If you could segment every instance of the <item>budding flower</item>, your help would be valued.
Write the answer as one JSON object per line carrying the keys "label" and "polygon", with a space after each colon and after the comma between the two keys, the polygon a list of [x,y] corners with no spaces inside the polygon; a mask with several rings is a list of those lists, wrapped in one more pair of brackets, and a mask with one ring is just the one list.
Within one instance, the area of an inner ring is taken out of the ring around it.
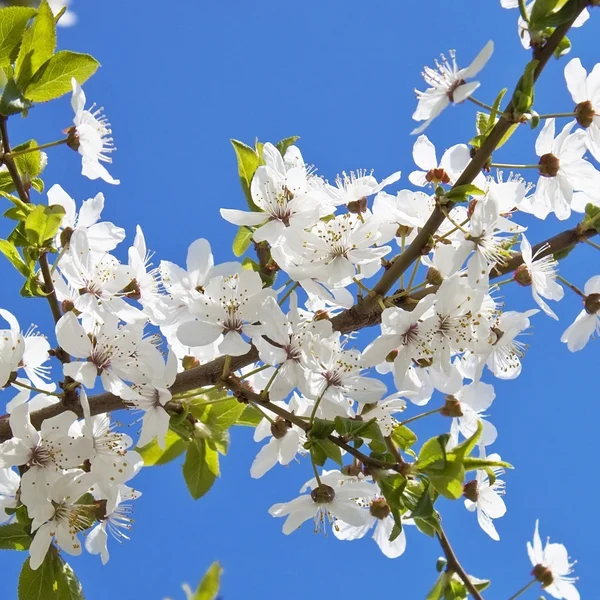
{"label": "budding flower", "polygon": [[558,174],[560,166],[560,161],[558,157],[551,153],[548,153],[541,156],[539,162],[539,172],[541,176],[548,177],[556,177]]}

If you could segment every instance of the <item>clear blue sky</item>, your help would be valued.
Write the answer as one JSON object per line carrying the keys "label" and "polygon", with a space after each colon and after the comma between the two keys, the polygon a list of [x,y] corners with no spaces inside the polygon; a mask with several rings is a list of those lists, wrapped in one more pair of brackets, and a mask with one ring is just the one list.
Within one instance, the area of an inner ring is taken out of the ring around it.
{"label": "clear blue sky", "polygon": [[[219,218],[219,207],[244,208],[229,139],[274,141],[298,134],[305,159],[331,180],[341,169],[372,168],[380,178],[401,168],[404,186],[411,170],[413,87],[421,87],[420,70],[440,53],[456,47],[460,63],[466,65],[491,37],[497,49],[481,77],[480,99],[491,103],[500,87],[512,89],[528,57],[516,35],[516,11],[501,10],[498,1],[467,0],[422,2],[341,0],[290,2],[280,0],[201,2],[124,2],[120,0],[79,0],[73,4],[80,20],[75,28],[60,31],[60,46],[92,53],[104,65],[85,88],[88,98],[106,107],[118,149],[111,172],[123,182],[118,188],[80,178],[78,158],[66,148],[53,149],[45,176],[47,187],[59,182],[78,202],[102,190],[106,196],[105,218],[127,229],[129,243],[140,223],[157,258],[183,263],[188,244],[198,237],[209,237],[218,261],[231,260],[230,242],[236,230]],[[409,528],[407,554],[391,563],[369,538],[352,544],[314,534],[309,523],[289,537],[281,535],[282,522],[267,515],[270,504],[293,498],[310,473],[308,462],[274,470],[258,481],[250,480],[249,468],[258,448],[246,430],[234,430],[230,454],[222,462],[223,475],[209,495],[195,503],[187,493],[178,463],[144,471],[134,482],[144,495],[137,503],[131,542],[112,545],[110,562],[103,568],[96,556],[70,560],[82,581],[87,600],[160,600],[165,597],[182,598],[180,582],[195,583],[213,560],[220,559],[225,569],[221,596],[226,600],[249,598],[299,600],[315,595],[328,598],[388,596],[410,600],[423,598],[435,579],[435,560],[441,553],[436,542]],[[491,541],[459,502],[440,501],[444,525],[465,568],[474,575],[493,579],[489,599],[506,598],[529,580],[530,567],[524,546],[540,517],[542,535],[564,543],[576,559],[581,597],[594,598],[597,575],[595,455],[597,451],[597,376],[600,342],[591,343],[583,353],[570,354],[558,338],[580,309],[579,301],[568,294],[558,308],[560,323],[538,314],[520,380],[504,383],[488,378],[498,393],[490,417],[500,431],[493,449],[518,467],[506,475],[508,513],[496,523],[502,542]],[[57,139],[73,117],[67,97],[50,107],[37,107],[26,121],[12,119],[10,125],[13,143],[35,136],[40,143]],[[439,150],[471,138],[475,111],[469,105],[449,110],[426,131]],[[40,301],[19,299],[16,275],[2,262],[2,306],[15,312],[24,328],[31,320],[48,326],[47,306]],[[573,108],[562,77],[565,60],[548,68],[538,91],[537,112],[560,112]],[[587,247],[572,253],[562,270],[579,286],[598,271],[598,253]],[[573,36],[574,52],[589,70],[595,64],[599,14]],[[1,598],[13,598],[23,554],[4,552],[0,590]],[[522,132],[501,159],[532,162],[532,136]],[[529,290],[503,288],[509,310],[533,308]],[[534,223],[527,236],[535,242],[565,227],[551,217],[544,223]],[[438,416],[416,430],[422,438],[440,431],[446,424]]]}

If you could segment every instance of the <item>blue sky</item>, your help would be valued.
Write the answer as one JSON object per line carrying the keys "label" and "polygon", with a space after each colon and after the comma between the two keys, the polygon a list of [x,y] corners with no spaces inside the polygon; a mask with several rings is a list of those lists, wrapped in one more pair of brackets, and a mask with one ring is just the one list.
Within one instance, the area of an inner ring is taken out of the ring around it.
{"label": "blue sky", "polygon": [[[482,74],[477,98],[491,103],[502,86],[511,91],[528,58],[516,35],[516,11],[501,10],[497,1],[411,2],[336,0],[295,3],[278,0],[203,2],[185,0],[175,3],[78,0],[74,7],[80,18],[77,27],[61,31],[60,46],[93,54],[104,65],[85,87],[88,99],[106,107],[118,149],[111,172],[123,182],[118,188],[80,178],[78,157],[63,147],[51,150],[45,177],[47,187],[59,182],[78,202],[102,190],[107,197],[104,218],[126,228],[130,242],[139,223],[156,258],[183,263],[188,244],[199,237],[209,238],[218,261],[230,260],[234,228],[220,219],[219,207],[245,208],[229,139],[273,141],[298,134],[304,158],[331,180],[341,169],[374,168],[378,178],[402,169],[404,186],[412,165],[414,87],[421,87],[420,70],[442,52],[455,47],[460,65],[467,65],[490,38],[496,43],[494,55]],[[289,537],[281,535],[281,522],[266,513],[272,503],[292,499],[311,472],[308,462],[274,470],[258,481],[251,480],[248,469],[258,449],[249,430],[234,430],[230,454],[222,460],[222,476],[209,495],[194,503],[184,486],[179,463],[143,471],[134,482],[144,495],[137,502],[131,542],[112,545],[109,565],[88,556],[70,561],[80,577],[88,600],[160,600],[167,596],[181,599],[180,582],[195,583],[213,560],[220,560],[225,570],[222,592],[223,599],[281,597],[298,600],[317,594],[327,598],[375,596],[392,592],[397,598],[422,599],[435,580],[435,560],[441,553],[436,542],[409,528],[407,554],[391,563],[369,538],[351,544],[314,534],[309,523]],[[506,598],[529,580],[530,567],[525,548],[539,517],[542,535],[564,543],[576,559],[581,597],[591,597],[596,585],[596,484],[590,469],[595,468],[598,341],[579,354],[570,354],[558,338],[582,307],[569,291],[558,309],[560,323],[538,314],[521,378],[513,382],[493,381],[498,396],[490,412],[500,436],[492,448],[518,467],[506,475],[508,513],[497,522],[501,543],[490,540],[460,502],[439,502],[445,527],[466,570],[494,582],[488,598]],[[51,106],[36,107],[27,120],[10,120],[12,143],[35,137],[40,143],[57,139],[73,117],[67,97]],[[475,108],[468,105],[451,108],[426,131],[440,152],[473,136]],[[2,306],[14,312],[25,328],[31,320],[48,327],[47,307],[40,301],[19,299],[17,275],[0,263],[3,280]],[[538,89],[537,112],[563,112],[573,108],[562,77],[565,60],[550,65]],[[597,272],[598,252],[584,246],[567,258],[561,271],[578,286]],[[590,70],[597,55],[597,24],[593,20],[572,35],[574,53]],[[13,598],[23,554],[4,553],[0,597]],[[533,135],[524,131],[497,159],[506,162],[533,162]],[[536,242],[568,226],[550,217],[543,223],[529,221],[529,239]],[[529,290],[503,288],[508,309],[523,310],[534,307]],[[415,429],[422,440],[448,426],[435,416]]]}

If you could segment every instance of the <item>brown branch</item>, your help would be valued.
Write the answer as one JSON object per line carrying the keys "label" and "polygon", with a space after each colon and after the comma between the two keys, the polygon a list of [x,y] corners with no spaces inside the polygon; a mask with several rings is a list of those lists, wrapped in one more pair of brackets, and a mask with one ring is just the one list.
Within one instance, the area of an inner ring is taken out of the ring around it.
{"label": "brown branch", "polygon": [[[416,238],[406,250],[395,258],[374,289],[376,295],[383,296],[391,289],[399,277],[414,261],[419,259],[432,234],[438,229],[444,218],[440,209],[436,208]],[[374,297],[366,297],[360,302],[331,319],[334,330],[344,333],[349,333],[380,322],[381,311]],[[481,170],[512,123],[506,116],[512,112],[512,100],[484,143],[456,182],[455,186],[471,182]],[[223,371],[224,358],[220,358],[179,374],[171,390],[174,395],[217,383]],[[575,19],[588,4],[587,0],[572,0],[578,3],[578,10],[570,21],[558,27],[543,47],[536,49],[536,58],[539,62],[534,74],[534,80],[537,80],[546,64]],[[89,398],[92,415],[130,407],[123,399],[109,393],[103,393]],[[547,252],[555,253],[572,247],[580,241],[582,234],[574,230],[569,230],[535,246],[534,251],[547,242],[550,246]],[[61,413],[67,408],[63,405],[57,404],[31,413],[32,424],[39,428],[43,420]],[[258,351],[254,347],[247,355],[232,358],[231,369],[237,370],[258,360]],[[401,298],[398,305],[409,310],[415,301],[437,290],[436,286],[430,286],[407,298]],[[492,278],[516,268],[522,263],[521,255],[515,255],[505,266],[492,272]],[[12,437],[7,414],[0,418],[0,442]],[[6,117],[0,117],[0,131],[3,135],[4,151],[9,148],[6,130]],[[79,406],[70,406],[75,412],[81,416]],[[594,230],[583,234],[586,238],[595,235]],[[7,167],[10,173],[10,160],[7,156]],[[446,210],[451,209],[452,203],[445,205]],[[17,173],[16,182],[21,180]],[[349,452],[355,450],[349,446]]]}
{"label": "brown branch", "polygon": [[457,574],[475,600],[484,600],[464,569],[460,563],[444,531],[440,524],[439,530],[436,534],[441,546],[447,561],[446,571],[450,573],[453,572]]}
{"label": "brown branch", "polygon": [[[265,408],[297,426],[305,432],[309,431],[311,427],[309,423],[283,408],[274,404],[267,399],[245,387],[243,383],[231,378],[223,382],[223,385],[231,391],[238,397],[257,404]],[[390,463],[376,459],[364,454],[345,442],[341,437],[334,435],[329,435],[328,439],[335,444],[362,462],[363,464],[379,468],[393,470],[397,472],[401,472],[401,466],[397,463]]]}

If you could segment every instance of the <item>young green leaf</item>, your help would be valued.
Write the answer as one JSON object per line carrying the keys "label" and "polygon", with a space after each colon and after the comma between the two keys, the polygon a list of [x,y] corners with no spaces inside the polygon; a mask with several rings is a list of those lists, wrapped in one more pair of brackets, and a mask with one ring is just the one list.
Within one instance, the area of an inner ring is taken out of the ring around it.
{"label": "young green leaf", "polygon": [[28,526],[17,522],[0,526],[0,549],[7,550],[16,550],[21,551],[29,548],[31,540],[31,535],[28,531]]}
{"label": "young green leaf", "polygon": [[16,57],[23,33],[30,19],[37,12],[34,8],[14,6],[0,9],[0,67],[11,65]]}
{"label": "young green leaf", "polygon": [[218,562],[214,562],[208,570],[193,595],[189,600],[216,600],[219,590],[220,584],[220,580],[223,570]]}
{"label": "young green leaf", "polygon": [[235,424],[236,425],[243,426],[256,427],[260,423],[264,416],[256,409],[251,405],[246,406]]}
{"label": "young green leaf", "polygon": [[37,247],[43,247],[47,241],[54,237],[58,230],[65,214],[65,209],[59,205],[51,205],[49,206],[37,205],[26,218],[25,223],[25,234],[30,243]]}
{"label": "young green leaf", "polygon": [[83,592],[79,581],[71,568],[58,554],[54,548],[50,547],[42,564],[35,570],[31,570],[29,557],[25,562],[19,576],[18,591],[18,600],[84,600]]}
{"label": "young green leaf", "polygon": [[401,449],[405,451],[412,447],[416,443],[418,439],[415,433],[407,427],[403,425],[398,424],[393,428],[391,436],[393,442]]}
{"label": "young green leaf", "polygon": [[[45,162],[42,158],[42,154],[40,150],[34,150],[13,158],[19,172],[26,181],[30,181],[34,178],[38,177],[43,171],[45,167]],[[13,152],[34,148],[38,146],[37,142],[34,140],[30,140],[13,148]]]}
{"label": "young green leaf", "polygon": [[182,454],[188,448],[189,441],[183,439],[170,429],[165,438],[165,445],[164,449],[160,448],[156,440],[154,440],[145,446],[136,449],[143,459],[145,466],[157,466],[167,464]]}
{"label": "young green leaf", "polygon": [[194,499],[200,498],[210,490],[219,474],[220,474],[218,452],[206,439],[194,439],[188,448],[183,466],[183,475],[190,493]]}
{"label": "young green leaf", "polygon": [[280,141],[276,144],[276,147],[279,151],[283,158],[288,148],[294,144],[301,136],[290,136],[292,137],[285,138]]}
{"label": "young green leaf", "polygon": [[24,97],[33,102],[46,102],[62,96],[72,90],[71,79],[75,78],[81,85],[94,74],[99,65],[98,61],[90,55],[67,51],[60,51],[50,58],[35,74],[24,90]]}
{"label": "young green leaf", "polygon": [[252,211],[259,211],[258,207],[253,203],[250,189],[252,178],[256,170],[262,163],[261,159],[258,153],[252,148],[239,141],[232,139],[231,142],[234,148],[236,154],[238,165],[238,172],[240,179],[242,188],[249,206]]}
{"label": "young green leaf", "polygon": [[253,233],[251,229],[245,226],[240,226],[233,241],[232,248],[233,252],[236,257],[239,257],[243,255],[249,247],[252,241],[252,237]]}
{"label": "young green leaf", "polygon": [[52,56],[56,47],[56,27],[53,14],[47,0],[43,0],[40,4],[37,14],[23,37],[15,65],[15,72],[18,87],[23,91],[34,75]]}
{"label": "young green leaf", "polygon": [[313,461],[319,466],[323,466],[328,458],[329,458],[341,466],[343,465],[342,461],[341,450],[335,443],[328,439],[316,439],[311,438],[303,445],[306,449],[310,450]]}
{"label": "young green leaf", "polygon": [[8,259],[15,268],[26,278],[30,276],[31,272],[29,268],[24,262],[15,246],[9,241],[0,239],[0,250]]}

